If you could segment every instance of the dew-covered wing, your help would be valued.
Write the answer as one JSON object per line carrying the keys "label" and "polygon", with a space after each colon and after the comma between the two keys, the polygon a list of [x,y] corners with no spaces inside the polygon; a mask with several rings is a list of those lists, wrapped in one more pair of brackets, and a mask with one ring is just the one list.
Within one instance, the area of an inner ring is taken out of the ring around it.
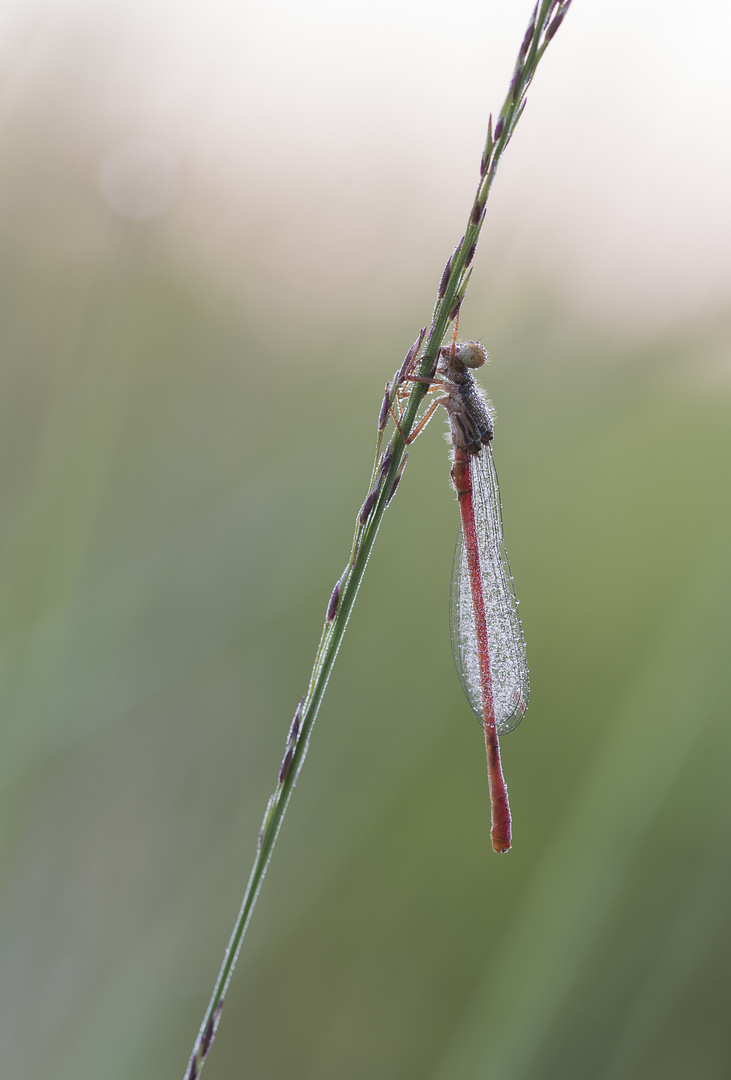
{"label": "dew-covered wing", "polygon": [[[517,726],[524,715],[528,699],[529,685],[525,646],[509,562],[503,539],[502,518],[498,483],[490,446],[486,446],[480,453],[470,458],[472,493],[484,599],[496,725],[499,733],[507,733]],[[463,535],[461,528],[454,556],[450,601],[450,621],[453,652],[457,669],[464,691],[477,718],[482,722],[482,692],[473,603]]]}

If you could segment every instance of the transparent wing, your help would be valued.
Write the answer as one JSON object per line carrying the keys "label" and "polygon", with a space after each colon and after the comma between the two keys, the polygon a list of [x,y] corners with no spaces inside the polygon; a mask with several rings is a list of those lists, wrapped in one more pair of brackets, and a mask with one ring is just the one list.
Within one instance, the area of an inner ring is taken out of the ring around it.
{"label": "transparent wing", "polygon": [[[502,515],[498,482],[490,446],[486,446],[480,453],[470,458],[473,504],[477,533],[486,618],[495,717],[498,732],[504,734],[514,729],[523,717],[528,702],[529,684],[525,645],[509,562],[503,539]],[[474,612],[463,536],[460,528],[454,558],[450,599],[450,622],[453,653],[460,680],[475,715],[482,723],[482,698]]]}

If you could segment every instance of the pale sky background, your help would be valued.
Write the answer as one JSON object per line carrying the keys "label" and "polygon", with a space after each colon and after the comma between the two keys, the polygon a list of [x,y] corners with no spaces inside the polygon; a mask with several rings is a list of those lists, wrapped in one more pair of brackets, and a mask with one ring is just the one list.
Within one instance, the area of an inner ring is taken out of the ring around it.
{"label": "pale sky background", "polygon": [[[488,112],[499,110],[531,5],[517,0],[455,0],[449,5],[402,0],[241,3],[228,0],[5,1],[0,18],[0,125],[31,99],[36,113],[60,114],[93,172],[114,147],[130,138],[159,140],[181,161],[178,221],[197,229],[216,259],[242,256],[253,222],[271,236],[281,281],[309,288],[308,261],[314,253],[339,267],[322,288],[368,289],[361,267],[379,262],[402,280],[414,252],[421,261],[420,236],[435,230],[435,250],[446,253],[460,235],[473,190]],[[731,29],[731,6],[721,0],[701,0],[692,6],[671,0],[576,0],[537,74],[527,108],[491,196],[488,233],[513,269],[525,263],[599,318],[662,325],[724,305],[731,291],[730,129],[731,68],[724,56]],[[280,207],[275,220],[255,208],[274,199]]]}

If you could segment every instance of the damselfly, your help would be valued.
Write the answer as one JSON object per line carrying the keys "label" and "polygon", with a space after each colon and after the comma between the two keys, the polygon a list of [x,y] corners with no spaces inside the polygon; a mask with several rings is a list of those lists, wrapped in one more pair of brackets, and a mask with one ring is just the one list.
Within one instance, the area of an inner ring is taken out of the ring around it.
{"label": "damselfly", "polygon": [[454,558],[450,603],[450,616],[453,651],[459,678],[472,709],[484,728],[492,815],[491,839],[494,850],[503,854],[511,847],[511,821],[507,790],[501,766],[499,736],[512,730],[521,721],[527,706],[529,683],[524,641],[507,553],[504,544],[500,493],[492,454],[493,414],[471,372],[486,363],[487,352],[479,342],[456,342],[456,328],[452,345],[441,349],[434,379],[406,375],[408,380],[428,382],[431,390],[441,391],[409,438],[411,443],[441,404],[448,414],[453,451],[452,478],[460,506],[461,526]]}

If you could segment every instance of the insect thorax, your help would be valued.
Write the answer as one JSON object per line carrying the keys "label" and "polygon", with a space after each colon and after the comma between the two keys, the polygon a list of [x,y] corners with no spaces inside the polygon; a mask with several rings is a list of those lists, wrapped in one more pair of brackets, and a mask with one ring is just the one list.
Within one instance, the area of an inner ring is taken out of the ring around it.
{"label": "insect thorax", "polygon": [[488,407],[470,373],[464,371],[458,381],[448,380],[448,397],[444,404],[449,416],[453,445],[475,455],[493,439],[493,424]]}

